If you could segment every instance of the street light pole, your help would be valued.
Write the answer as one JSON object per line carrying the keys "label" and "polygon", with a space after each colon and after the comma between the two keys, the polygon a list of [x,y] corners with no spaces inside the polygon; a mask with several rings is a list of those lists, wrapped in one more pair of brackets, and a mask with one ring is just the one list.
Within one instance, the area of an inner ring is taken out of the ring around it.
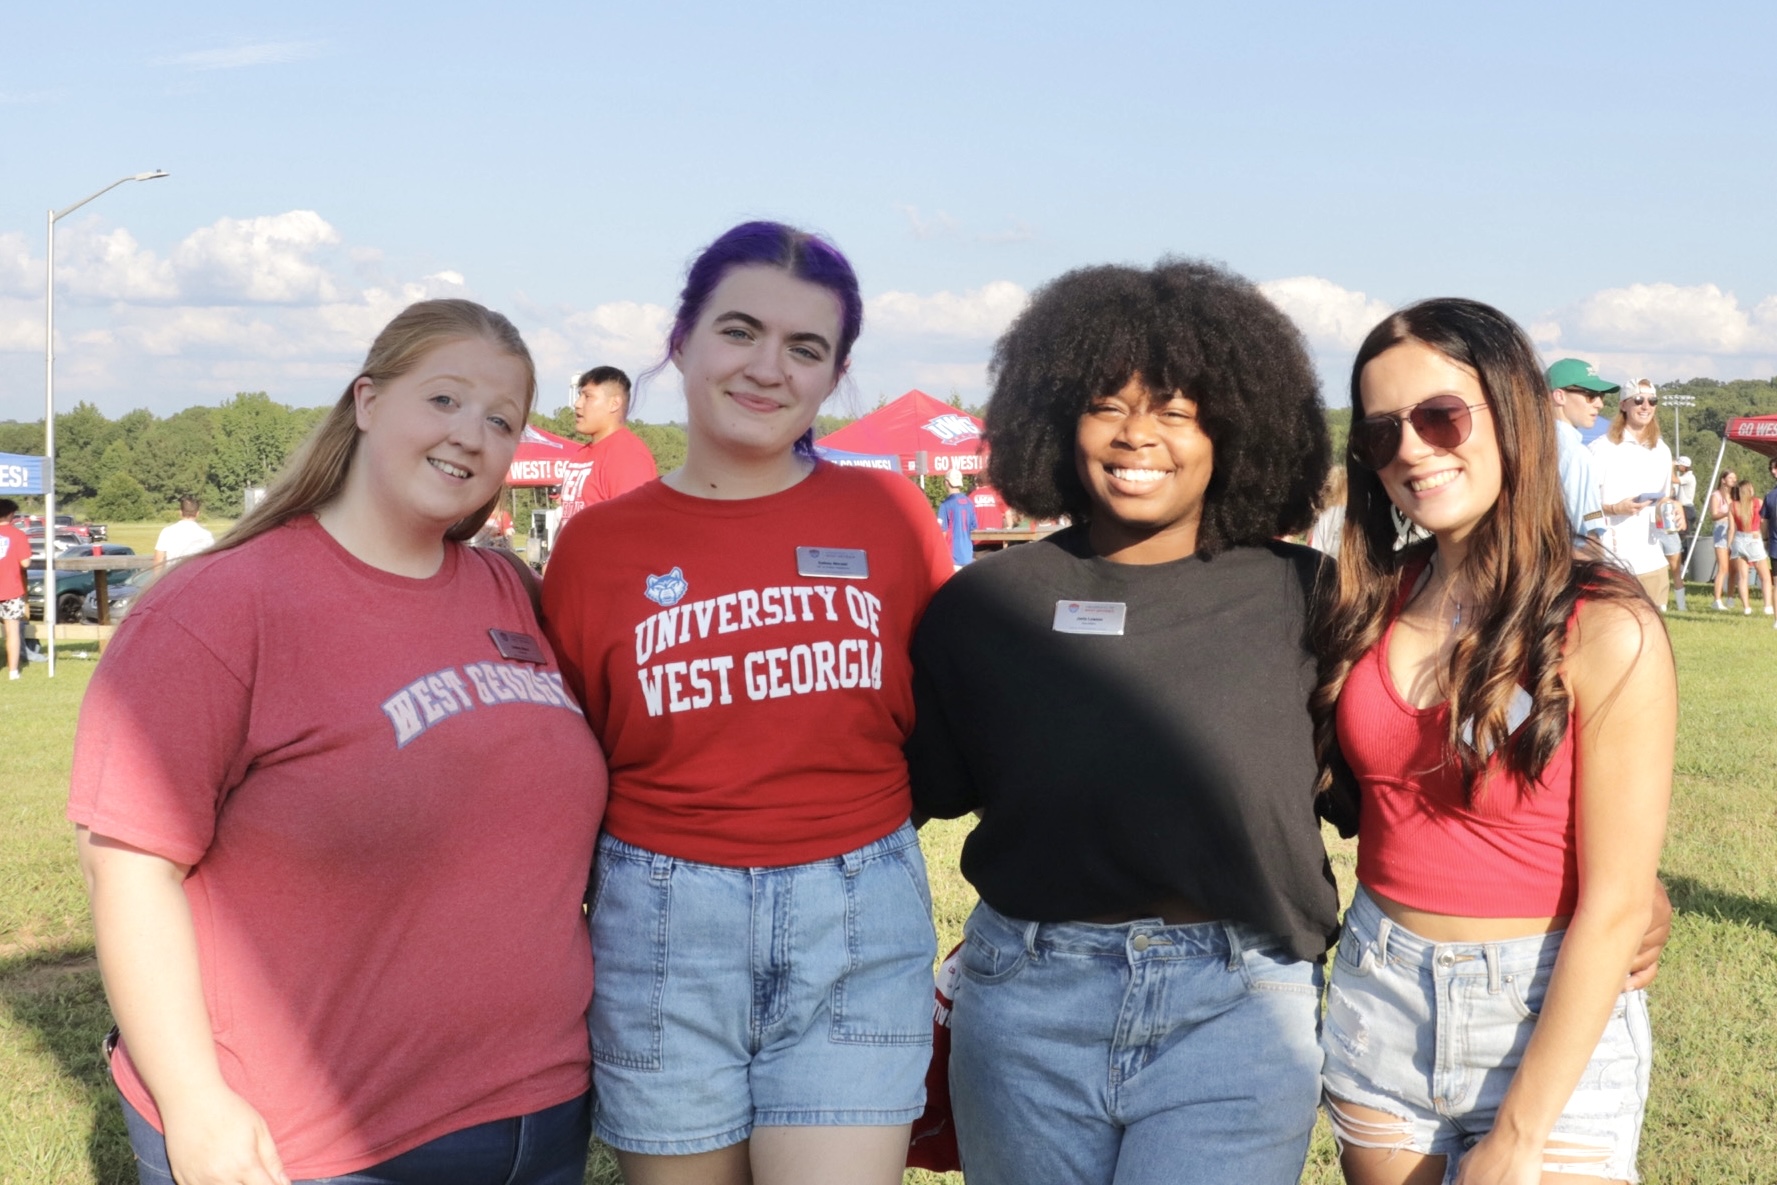
{"label": "street light pole", "polygon": [[53,288],[55,223],[119,185],[132,181],[146,181],[169,176],[163,169],[123,177],[60,211],[48,210],[46,226],[46,409],[43,477],[45,504],[44,552],[44,619],[49,677],[55,676],[55,638],[58,601],[54,564],[56,527],[53,363],[54,359],[53,334],[54,316]]}

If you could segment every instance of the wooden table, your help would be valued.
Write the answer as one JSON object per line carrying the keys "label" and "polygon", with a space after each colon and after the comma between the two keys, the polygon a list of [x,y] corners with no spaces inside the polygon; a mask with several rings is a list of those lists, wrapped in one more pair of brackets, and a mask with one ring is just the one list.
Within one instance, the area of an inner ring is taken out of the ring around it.
{"label": "wooden table", "polygon": [[[82,555],[72,548],[69,553],[55,558],[55,571],[90,571],[94,573],[94,583],[98,609],[97,639],[102,650],[110,635],[108,578],[110,573],[121,570],[134,572],[151,570],[154,565],[153,557],[141,555]],[[45,593],[46,617],[49,596],[53,595],[46,582]],[[62,623],[58,623],[58,636],[60,636]]]}

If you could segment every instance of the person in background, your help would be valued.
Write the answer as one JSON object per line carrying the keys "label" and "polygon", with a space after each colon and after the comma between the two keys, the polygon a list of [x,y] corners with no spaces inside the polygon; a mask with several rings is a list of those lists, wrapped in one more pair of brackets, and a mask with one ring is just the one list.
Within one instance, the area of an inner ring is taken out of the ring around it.
{"label": "person in background", "polygon": [[0,498],[0,624],[4,630],[4,645],[9,680],[20,679],[21,639],[23,624],[28,615],[24,574],[31,552],[28,536],[13,524],[13,516],[18,512],[18,504],[13,500]]}
{"label": "person in background", "polygon": [[564,465],[560,499],[560,514],[552,541],[573,516],[590,505],[615,498],[659,476],[651,450],[626,425],[632,386],[627,374],[614,366],[597,366],[581,375],[574,407],[575,431],[589,438]]}
{"label": "person in background", "polygon": [[[1355,776],[1361,791],[1356,892],[1337,943],[1322,1039],[1328,1114],[1351,1185],[1520,1185],[1571,1177],[1633,1182],[1653,1054],[1645,993],[1629,988],[1636,949],[1651,912],[1670,795],[1678,712],[1675,664],[1663,622],[1630,575],[1595,553],[1576,555],[1560,489],[1544,461],[1554,446],[1542,372],[1526,334],[1497,310],[1470,300],[1436,299],[1409,306],[1377,325],[1358,350],[1351,376],[1350,508],[1335,594],[1315,629],[1321,672],[1311,700],[1322,788]],[[1397,548],[1399,514],[1429,534],[1430,540]]]}
{"label": "person in background", "polygon": [[196,521],[202,507],[195,497],[185,496],[180,499],[180,519],[162,529],[157,538],[153,555],[153,571],[158,576],[169,564],[201,552],[214,545],[214,535]]}
{"label": "person in background", "polygon": [[590,1016],[599,1138],[616,1149],[628,1185],[899,1185],[930,1059],[936,940],[902,748],[914,719],[909,646],[914,623],[953,568],[924,492],[896,474],[817,461],[811,426],[843,375],[861,327],[863,302],[853,268],[827,240],[776,222],[751,222],[729,229],[692,262],[669,336],[668,359],[683,379],[688,443],[683,466],[627,496],[587,508],[565,527],[543,583],[547,624],[568,682],[611,762],[611,807],[599,845],[589,919],[599,978]]}
{"label": "person in background", "polygon": [[1602,539],[1606,531],[1598,477],[1580,432],[1593,427],[1605,397],[1619,394],[1621,387],[1600,378],[1594,365],[1577,358],[1566,358],[1549,367],[1546,376],[1555,413],[1558,466],[1563,498],[1576,543]]}
{"label": "person in background", "polygon": [[1709,495],[1708,506],[1712,527],[1712,545],[1715,555],[1715,568],[1713,580],[1713,609],[1725,611],[1727,607],[1723,599],[1725,589],[1729,588],[1730,562],[1729,538],[1730,528],[1729,518],[1732,504],[1734,487],[1739,483],[1735,471],[1729,470],[1722,474],[1715,489]]}
{"label": "person in background", "polygon": [[950,491],[940,504],[937,511],[938,520],[948,542],[954,567],[959,569],[975,559],[972,532],[979,528],[972,500],[965,491],[964,475],[954,467],[946,472],[946,482]]}
{"label": "person in background", "polygon": [[1763,541],[1764,531],[1761,525],[1762,509],[1752,481],[1742,481],[1734,488],[1729,517],[1729,547],[1735,580],[1744,614],[1751,615],[1749,576],[1755,570],[1759,577],[1764,615],[1777,615],[1773,602],[1769,556]]}
{"label": "person in background", "polygon": [[1768,554],[1777,554],[1777,457],[1770,461],[1769,469],[1772,485],[1762,501],[1762,519],[1765,532],[1766,549]]}
{"label": "person in background", "polygon": [[1686,530],[1696,521],[1696,496],[1697,480],[1692,468],[1691,458],[1687,455],[1681,455],[1675,460],[1676,480],[1676,497],[1685,510]]}
{"label": "person in background", "polygon": [[1669,562],[1658,536],[1654,505],[1666,495],[1672,480],[1671,449],[1661,440],[1657,414],[1658,394],[1652,381],[1640,379],[1619,393],[1619,411],[1608,432],[1590,444],[1606,518],[1605,546],[1618,564],[1639,579],[1657,610],[1664,612],[1671,588]]}
{"label": "person in background", "polygon": [[[380,332],[355,376],[284,475],[214,549],[176,565],[140,599],[98,664],[80,710],[68,809],[91,902],[100,970],[121,1037],[110,1060],[142,1181],[263,1185],[336,1177],[361,1185],[580,1185],[591,1122],[585,1017],[594,978],[582,907],[605,791],[605,763],[544,642],[524,576],[504,553],[463,547],[493,509],[535,396],[534,364],[507,318],[463,299],[411,304]],[[515,737],[535,749],[511,760]],[[321,637],[344,661],[316,653]]]}
{"label": "person in background", "polygon": [[1307,540],[1308,546],[1337,559],[1340,546],[1346,506],[1346,477],[1342,466],[1332,466],[1323,485],[1318,502],[1318,510]]}

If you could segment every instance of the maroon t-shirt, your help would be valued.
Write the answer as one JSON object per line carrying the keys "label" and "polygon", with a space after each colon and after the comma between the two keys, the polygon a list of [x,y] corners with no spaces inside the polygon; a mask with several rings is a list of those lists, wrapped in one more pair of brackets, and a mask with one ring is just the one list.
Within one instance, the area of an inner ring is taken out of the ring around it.
{"label": "maroon t-shirt", "polygon": [[[223,1076],[266,1119],[288,1174],[297,1179],[347,1174],[459,1128],[554,1106],[589,1088],[589,1045],[584,1023],[593,970],[581,906],[606,793],[606,765],[573,697],[566,693],[517,574],[500,559],[451,543],[435,576],[414,580],[374,569],[351,556],[309,517],[231,550],[191,558],[170,572],[122,624],[91,682],[79,717],[69,817],[92,830],[193,868],[185,884],[196,930],[203,987]],[[158,1113],[124,1046],[112,1067],[123,1094],[158,1126]],[[542,662],[523,661],[489,635],[495,629],[532,638]]]}

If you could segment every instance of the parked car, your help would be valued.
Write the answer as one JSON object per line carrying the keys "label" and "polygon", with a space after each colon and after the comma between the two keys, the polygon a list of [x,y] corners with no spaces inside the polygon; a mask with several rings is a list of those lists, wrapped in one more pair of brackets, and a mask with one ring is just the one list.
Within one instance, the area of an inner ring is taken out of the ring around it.
{"label": "parked car", "polygon": [[[122,618],[133,605],[141,590],[138,586],[130,583],[108,583],[107,588],[109,603],[108,621],[114,624]],[[81,615],[83,620],[93,623],[99,622],[98,591],[96,586],[87,593],[82,602]]]}
{"label": "parked car", "polygon": [[72,515],[58,514],[56,520],[58,530],[70,530],[84,541],[103,542],[108,538],[108,527],[104,524],[99,524],[88,522],[77,522]]}
{"label": "parked car", "polygon": [[[82,619],[86,598],[96,590],[96,572],[57,569],[56,577],[58,622],[75,622]],[[44,603],[44,566],[41,556],[35,554],[26,571],[26,596],[29,615],[34,620],[42,620]],[[134,555],[133,549],[124,544],[86,545],[100,555]],[[131,569],[110,569],[107,574],[113,602],[116,602],[115,589],[130,578]],[[64,549],[57,556],[68,554],[70,549]]]}
{"label": "parked car", "polygon": [[[80,537],[71,531],[58,529],[55,535],[55,555],[60,556],[68,552],[70,548],[81,546],[86,543]],[[31,546],[32,559],[41,559],[44,553],[45,530],[41,525],[26,530],[26,534]]]}

